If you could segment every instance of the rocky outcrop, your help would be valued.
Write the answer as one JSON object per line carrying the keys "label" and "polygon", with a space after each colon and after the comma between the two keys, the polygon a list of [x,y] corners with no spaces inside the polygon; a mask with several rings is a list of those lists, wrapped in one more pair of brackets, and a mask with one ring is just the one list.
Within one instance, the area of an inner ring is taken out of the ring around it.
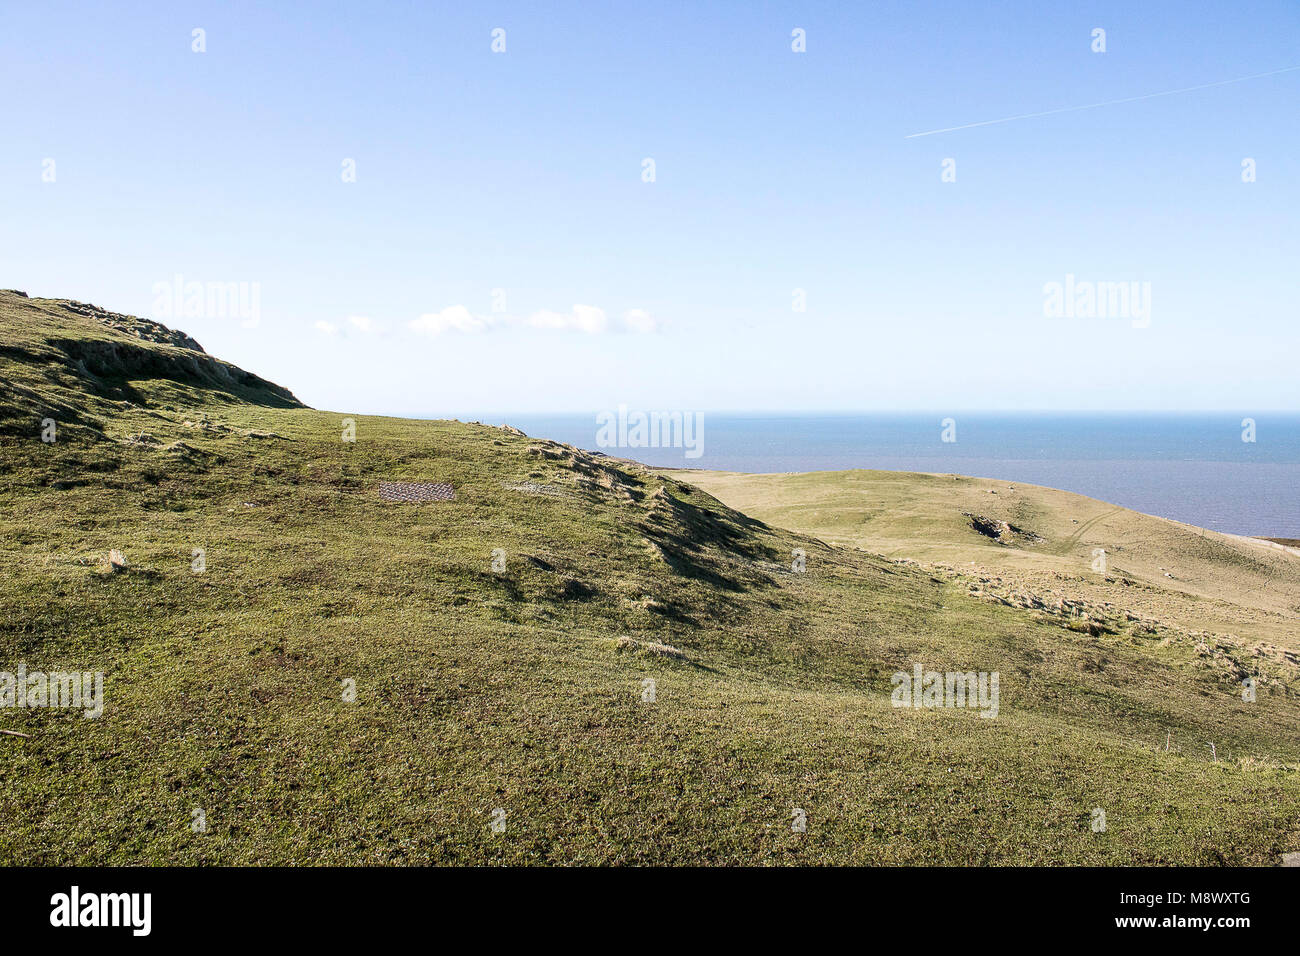
{"label": "rocky outcrop", "polygon": [[1035,532],[1015,526],[1006,521],[968,512],[961,512],[964,516],[970,519],[972,528],[983,535],[1004,544],[1034,544],[1043,541],[1043,537]]}
{"label": "rocky outcrop", "polygon": [[171,329],[155,321],[134,316],[110,312],[88,303],[80,303],[67,300],[58,303],[61,307],[72,313],[93,319],[108,327],[146,341],[173,346],[204,354],[202,346],[193,338],[182,332]]}

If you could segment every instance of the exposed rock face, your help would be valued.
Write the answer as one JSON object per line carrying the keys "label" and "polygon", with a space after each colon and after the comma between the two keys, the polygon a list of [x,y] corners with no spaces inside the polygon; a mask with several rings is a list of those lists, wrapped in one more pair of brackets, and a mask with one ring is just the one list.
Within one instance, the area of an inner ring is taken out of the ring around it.
{"label": "exposed rock face", "polygon": [[970,518],[972,528],[983,535],[1004,544],[1021,543],[1033,544],[1043,541],[1042,536],[1032,531],[1020,528],[1005,521],[963,511],[964,516]]}
{"label": "exposed rock face", "polygon": [[20,291],[0,290],[0,361],[17,363],[15,380],[0,382],[0,434],[26,433],[32,419],[53,418],[72,429],[65,437],[78,435],[96,440],[106,439],[105,421],[119,409],[143,408],[158,405],[202,403],[204,396],[183,396],[171,387],[219,392],[231,399],[276,408],[302,407],[302,403],[287,389],[208,354],[194,338],[149,319],[112,312],[90,304],[60,299],[30,298]]}
{"label": "exposed rock face", "polygon": [[[187,336],[150,323],[162,331],[152,333],[179,337],[192,342],[193,346],[173,346],[173,350],[155,348],[148,345],[116,340],[99,340],[80,338],[53,338],[47,343],[65,354],[67,363],[99,393],[118,399],[131,397],[122,384],[137,379],[167,379],[185,384],[229,391],[246,399],[275,407],[300,407],[301,403],[286,389],[209,355]],[[172,345],[152,339],[147,339],[150,343]],[[133,333],[128,333],[143,340],[147,337]]]}
{"label": "exposed rock face", "polygon": [[109,327],[144,340],[204,353],[202,346],[194,339],[182,332],[173,330],[155,321],[128,315],[109,312],[91,304],[63,300],[60,304],[66,310],[82,316],[93,318]]}

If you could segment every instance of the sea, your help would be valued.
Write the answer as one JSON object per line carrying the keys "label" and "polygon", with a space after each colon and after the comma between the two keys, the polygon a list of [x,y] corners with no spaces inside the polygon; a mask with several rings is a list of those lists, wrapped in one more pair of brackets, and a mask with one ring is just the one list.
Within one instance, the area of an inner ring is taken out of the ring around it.
{"label": "sea", "polygon": [[679,447],[650,447],[640,442],[635,409],[623,409],[621,430],[618,410],[587,414],[514,414],[483,419],[513,425],[529,434],[654,465],[756,473],[878,469],[961,474],[1041,485],[1071,491],[1140,511],[1219,531],[1246,535],[1300,539],[1300,413],[892,413],[680,413],[693,427],[675,431]]}

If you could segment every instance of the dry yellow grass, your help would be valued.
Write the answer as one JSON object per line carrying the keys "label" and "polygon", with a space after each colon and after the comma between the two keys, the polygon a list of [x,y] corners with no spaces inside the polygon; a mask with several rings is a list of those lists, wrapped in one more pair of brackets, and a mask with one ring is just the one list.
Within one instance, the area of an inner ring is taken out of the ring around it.
{"label": "dry yellow grass", "polygon": [[[1166,620],[1188,629],[1231,633],[1248,642],[1262,641],[1300,652],[1300,553],[1269,541],[1223,534],[1136,512],[1073,493],[1031,485],[964,476],[859,470],[855,471],[760,475],[683,470],[672,474],[711,493],[730,506],[782,528],[818,537],[829,543],[929,564],[941,564],[1032,588],[1062,586],[1086,601],[1111,604],[1144,617]],[[977,531],[973,516],[1006,523],[1033,535],[1005,535],[999,540]]]}

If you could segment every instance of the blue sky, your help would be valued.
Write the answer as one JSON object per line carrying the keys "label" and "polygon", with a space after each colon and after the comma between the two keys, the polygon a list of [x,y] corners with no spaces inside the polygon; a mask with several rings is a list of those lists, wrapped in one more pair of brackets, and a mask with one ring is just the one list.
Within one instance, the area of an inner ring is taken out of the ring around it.
{"label": "blue sky", "polygon": [[[0,285],[149,316],[159,310],[159,282],[257,283],[257,322],[214,314],[161,319],[192,334],[210,351],[288,386],[313,406],[367,413],[476,417],[512,411],[579,411],[631,407],[722,410],[991,409],[1296,409],[1297,265],[1300,260],[1300,70],[1201,90],[911,139],[911,133],[1206,84],[1300,65],[1300,7],[1291,2],[1203,3],[1165,2],[276,4],[6,4],[0,14]],[[1151,320],[1044,315],[1045,283],[1149,282]],[[793,29],[806,30],[806,53],[791,51]],[[1242,182],[1242,159],[1256,160],[1256,182]],[[493,29],[505,29],[506,52],[491,51]],[[193,29],[205,30],[206,53],[192,52]],[[1106,53],[1091,50],[1096,27],[1106,30]],[[343,160],[356,160],[356,182],[343,182]],[[655,160],[655,182],[643,182],[643,159]],[[955,160],[956,182],[940,178],[947,158]]]}

